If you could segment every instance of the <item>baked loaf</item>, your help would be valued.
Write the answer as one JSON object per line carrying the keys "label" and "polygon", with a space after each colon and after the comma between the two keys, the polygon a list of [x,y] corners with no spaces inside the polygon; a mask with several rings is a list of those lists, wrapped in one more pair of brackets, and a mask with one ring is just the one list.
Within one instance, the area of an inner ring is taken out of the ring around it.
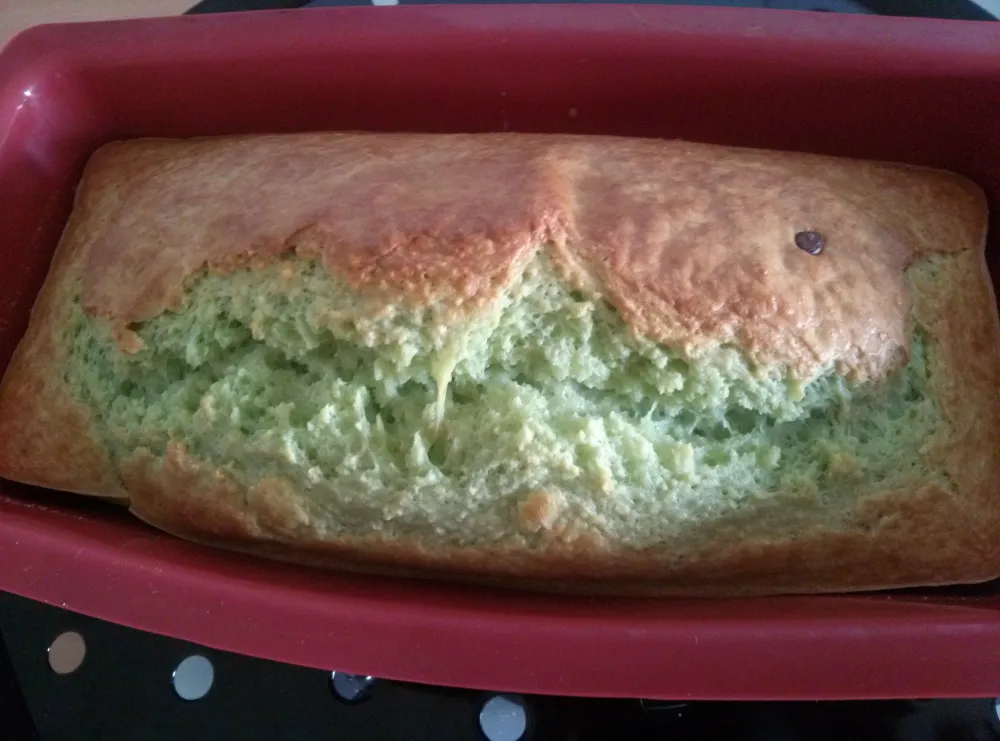
{"label": "baked loaf", "polygon": [[0,386],[0,475],[28,484],[126,500],[134,515],[183,538],[310,564],[466,579],[581,592],[709,595],[853,590],[987,580],[1000,574],[1000,324],[984,257],[987,205],[980,189],[954,174],[896,165],[669,141],[542,135],[318,134],[114,142],[93,155],[28,329]]}

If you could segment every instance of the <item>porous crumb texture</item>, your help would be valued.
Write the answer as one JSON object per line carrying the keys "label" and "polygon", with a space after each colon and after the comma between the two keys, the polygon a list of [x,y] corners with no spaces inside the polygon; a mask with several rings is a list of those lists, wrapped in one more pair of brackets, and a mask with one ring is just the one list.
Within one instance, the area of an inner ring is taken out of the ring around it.
{"label": "porous crumb texture", "polygon": [[[948,480],[943,470],[931,470],[921,451],[946,431],[946,421],[930,393],[933,341],[914,326],[909,363],[885,382],[853,384],[831,367],[811,378],[797,378],[780,366],[754,367],[736,347],[720,345],[691,356],[635,336],[603,297],[571,290],[550,266],[544,244],[497,300],[471,317],[442,327],[427,309],[391,304],[378,315],[366,314],[353,291],[314,262],[289,255],[263,268],[199,274],[189,279],[180,306],[133,327],[143,348],[134,354],[122,353],[107,327],[76,306],[65,379],[77,397],[88,404],[114,458],[120,462],[141,447],[161,456],[172,439],[248,487],[267,476],[290,480],[327,536],[381,532],[455,544],[537,539],[583,527],[631,548],[682,542],[717,525],[766,536],[775,523],[761,512],[787,513],[801,521],[837,525],[866,493]],[[919,260],[908,273],[932,272],[941,257]]]}

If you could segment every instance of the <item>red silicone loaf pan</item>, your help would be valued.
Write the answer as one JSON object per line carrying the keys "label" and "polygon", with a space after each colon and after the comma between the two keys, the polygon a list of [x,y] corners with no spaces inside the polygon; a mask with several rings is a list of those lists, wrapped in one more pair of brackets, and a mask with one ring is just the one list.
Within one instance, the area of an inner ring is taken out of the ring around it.
{"label": "red silicone loaf pan", "polygon": [[[86,156],[107,140],[144,135],[176,136],[325,129],[578,132],[667,137],[903,161],[952,169],[977,180],[989,193],[993,217],[989,250],[995,276],[1000,272],[1000,24],[843,16],[833,14],[645,6],[511,6],[507,5],[329,9],[208,16],[36,28],[14,39],[0,57],[0,369],[5,367],[22,333],[71,203]],[[302,665],[436,684],[532,693],[695,699],[785,699],[1000,696],[1000,584],[885,594],[702,601],[570,598],[315,571],[209,549],[169,537],[134,520],[117,507],[0,481],[0,589],[93,616],[223,649]]]}

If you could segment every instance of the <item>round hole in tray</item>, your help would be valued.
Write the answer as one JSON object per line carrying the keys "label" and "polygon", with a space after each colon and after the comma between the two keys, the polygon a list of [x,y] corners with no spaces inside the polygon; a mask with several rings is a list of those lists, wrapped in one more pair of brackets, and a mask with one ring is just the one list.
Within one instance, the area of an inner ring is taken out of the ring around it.
{"label": "round hole in tray", "polygon": [[330,675],[331,688],[335,696],[347,703],[358,703],[368,698],[375,680],[372,676],[335,672]]}
{"label": "round hole in tray", "polygon": [[214,668],[210,660],[200,655],[192,655],[181,661],[173,672],[172,679],[175,691],[180,698],[190,701],[198,700],[204,697],[210,690],[214,682]]}
{"label": "round hole in tray", "polygon": [[480,711],[479,720],[480,728],[487,741],[522,741],[526,735],[528,720],[526,705],[523,699],[518,696],[505,694],[492,696],[483,705]]}
{"label": "round hole in tray", "polygon": [[48,649],[48,663],[53,672],[60,675],[67,675],[76,671],[82,664],[86,655],[86,643],[82,635],[75,631],[66,631],[57,636],[50,645]]}

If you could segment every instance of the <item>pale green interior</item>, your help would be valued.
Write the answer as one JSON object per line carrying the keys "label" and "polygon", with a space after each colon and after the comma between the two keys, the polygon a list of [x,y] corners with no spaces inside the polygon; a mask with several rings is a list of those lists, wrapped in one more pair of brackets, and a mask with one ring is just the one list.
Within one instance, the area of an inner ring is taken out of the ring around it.
{"label": "pale green interior", "polygon": [[190,283],[182,309],[135,327],[147,347],[132,357],[119,352],[103,326],[80,317],[66,379],[99,417],[114,455],[122,458],[141,446],[161,454],[171,438],[185,441],[189,451],[249,484],[267,475],[291,479],[338,530],[391,527],[432,533],[456,543],[508,532],[511,513],[525,493],[542,488],[564,492],[568,505],[563,516],[617,528],[641,545],[682,530],[684,521],[720,518],[772,496],[825,502],[930,475],[918,451],[945,423],[928,390],[927,354],[934,348],[919,330],[914,337],[911,363],[883,388],[852,388],[833,371],[802,387],[775,368],[761,375],[732,347],[721,347],[698,361],[649,342],[632,339],[612,306],[565,288],[539,257],[494,310],[463,327],[432,332],[430,311],[399,311],[373,320],[350,292],[312,262],[288,259],[262,271],[200,276]]}

